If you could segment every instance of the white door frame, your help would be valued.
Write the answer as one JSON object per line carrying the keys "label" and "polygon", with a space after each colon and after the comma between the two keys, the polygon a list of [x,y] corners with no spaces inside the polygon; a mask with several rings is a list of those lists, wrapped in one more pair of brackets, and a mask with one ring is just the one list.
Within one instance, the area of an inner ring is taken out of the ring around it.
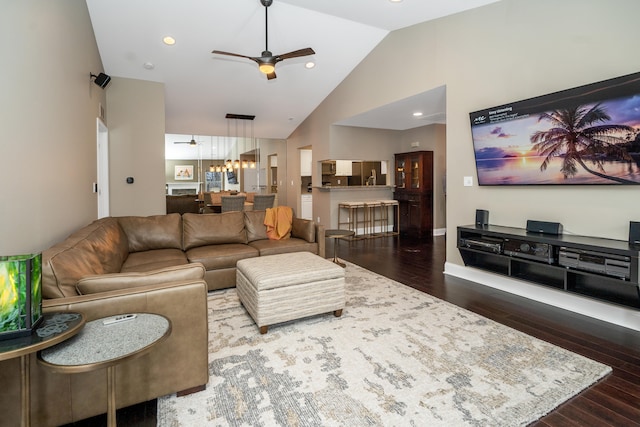
{"label": "white door frame", "polygon": [[110,215],[109,198],[109,146],[108,129],[105,123],[98,117],[97,120],[97,182],[98,218],[102,218]]}

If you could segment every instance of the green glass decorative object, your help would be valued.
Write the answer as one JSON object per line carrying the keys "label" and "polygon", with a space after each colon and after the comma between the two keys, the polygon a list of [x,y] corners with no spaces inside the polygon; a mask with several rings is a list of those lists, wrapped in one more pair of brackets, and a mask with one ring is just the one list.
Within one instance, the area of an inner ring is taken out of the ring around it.
{"label": "green glass decorative object", "polygon": [[0,256],[0,341],[29,335],[38,325],[42,318],[41,267],[41,254],[25,254],[27,255]]}

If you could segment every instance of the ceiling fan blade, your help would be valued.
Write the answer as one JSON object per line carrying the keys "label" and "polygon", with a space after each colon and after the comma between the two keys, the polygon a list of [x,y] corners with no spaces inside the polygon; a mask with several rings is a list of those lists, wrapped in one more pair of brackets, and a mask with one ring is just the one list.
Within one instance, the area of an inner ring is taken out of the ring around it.
{"label": "ceiling fan blade", "polygon": [[212,53],[217,54],[231,56],[249,59],[255,61],[256,61],[256,58],[244,55],[227,52],[215,50],[213,50]]}
{"label": "ceiling fan blade", "polygon": [[266,75],[268,80],[271,80],[276,78],[277,77],[275,71]]}
{"label": "ceiling fan blade", "polygon": [[311,48],[305,48],[280,55],[276,56],[277,60],[280,61],[291,58],[305,56],[311,55],[315,54],[315,51]]}
{"label": "ceiling fan blade", "polygon": [[197,141],[196,143],[195,139],[190,140],[192,141],[175,141],[174,144],[188,144],[192,146],[193,146],[197,145]]}

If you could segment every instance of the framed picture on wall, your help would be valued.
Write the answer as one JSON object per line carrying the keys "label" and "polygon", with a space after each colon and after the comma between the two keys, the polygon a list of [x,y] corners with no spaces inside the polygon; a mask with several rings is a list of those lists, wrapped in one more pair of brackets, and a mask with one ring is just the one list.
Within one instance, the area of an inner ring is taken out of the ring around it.
{"label": "framed picture on wall", "polygon": [[175,174],[174,179],[177,180],[193,180],[194,165],[176,165],[175,168]]}

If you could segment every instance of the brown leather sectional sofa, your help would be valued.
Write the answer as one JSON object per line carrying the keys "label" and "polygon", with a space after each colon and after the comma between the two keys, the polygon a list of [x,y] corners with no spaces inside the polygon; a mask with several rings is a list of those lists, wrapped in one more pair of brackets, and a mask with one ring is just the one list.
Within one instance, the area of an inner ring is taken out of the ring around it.
{"label": "brown leather sectional sofa", "polygon": [[[310,221],[294,218],[290,239],[276,241],[267,239],[263,211],[200,215],[188,213],[140,217],[111,217],[97,220],[42,253],[43,311],[78,311],[84,313],[87,321],[125,313],[146,312],[162,314],[172,322],[171,336],[146,355],[119,365],[116,370],[116,396],[118,408],[127,406],[176,392],[188,392],[202,388],[208,382],[208,350],[207,291],[235,286],[235,265],[238,259],[264,255],[308,251],[325,257],[324,228]],[[107,412],[106,374],[104,370],[66,375],[54,373],[39,364],[32,353],[30,394],[32,425],[53,426],[69,423]],[[0,362],[0,412],[9,424],[20,424],[20,364],[18,358]]]}

